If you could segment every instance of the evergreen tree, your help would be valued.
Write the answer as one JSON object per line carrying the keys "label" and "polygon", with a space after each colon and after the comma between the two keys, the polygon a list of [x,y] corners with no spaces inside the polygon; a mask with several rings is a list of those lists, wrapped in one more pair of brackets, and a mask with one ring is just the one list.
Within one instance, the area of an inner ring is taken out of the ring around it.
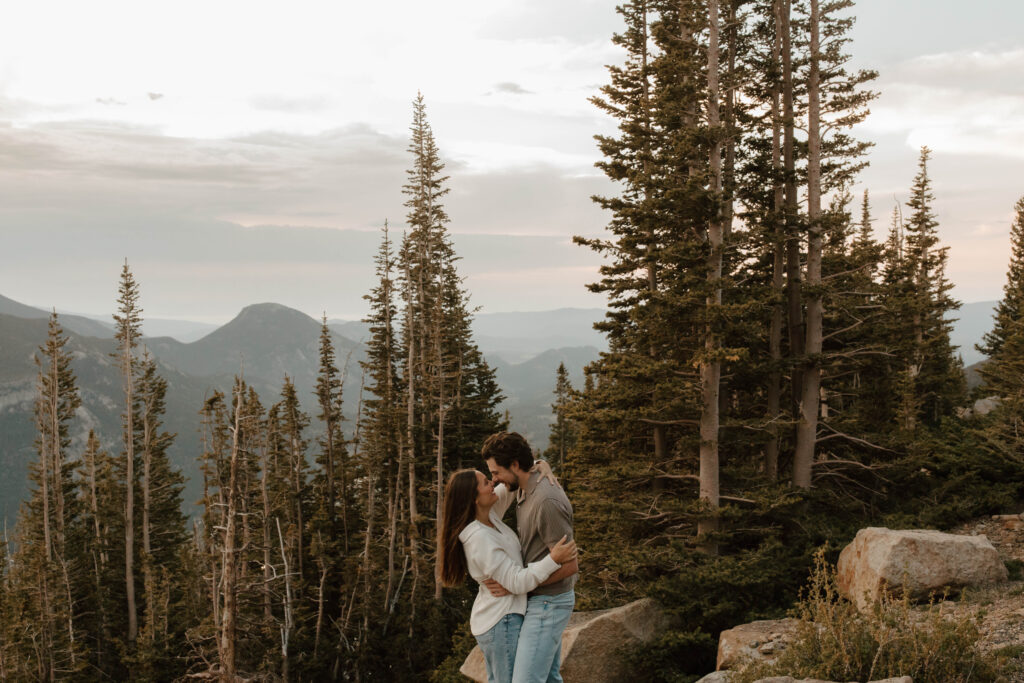
{"label": "evergreen tree", "polygon": [[184,477],[171,466],[167,452],[175,436],[162,430],[162,417],[166,410],[167,382],[159,374],[155,358],[147,350],[139,361],[135,392],[134,425],[136,446],[141,462],[142,525],[141,532],[144,607],[142,626],[140,630],[139,674],[151,678],[169,677],[176,670],[178,661],[170,646],[182,636],[185,625],[181,611],[182,552],[187,539],[185,532],[185,518],[181,509]]}
{"label": "evergreen tree", "polygon": [[988,451],[998,460],[1020,461],[1024,454],[1024,312],[1019,308],[1024,299],[1024,198],[1015,203],[1016,216],[1011,228],[1011,253],[1004,290],[1004,296],[997,307],[992,330],[986,333],[983,343],[977,348],[991,356],[980,368],[982,383],[981,391],[986,395],[993,395],[1000,399],[996,409],[981,422],[980,433]]}
{"label": "evergreen tree", "polygon": [[281,557],[277,558],[274,551],[269,553],[280,568],[277,572],[276,595],[280,608],[275,607],[280,637],[280,675],[286,680],[300,669],[301,653],[310,640],[308,630],[312,618],[305,569],[312,566],[309,558],[306,522],[312,504],[306,457],[307,442],[303,434],[309,424],[309,417],[302,411],[293,382],[286,375],[278,404],[273,405],[268,421],[268,438],[273,442],[263,476],[270,487],[272,521],[268,520],[270,543]]}
{"label": "evergreen tree", "polygon": [[862,202],[860,222],[855,225],[849,207],[853,197],[845,189],[834,196],[830,206],[823,216],[823,224],[826,228],[822,270],[831,275],[825,301],[824,329],[829,331],[823,341],[822,378],[820,421],[825,427],[824,436],[830,441],[819,455],[819,461],[827,455],[847,459],[857,459],[860,448],[835,434],[870,434],[877,431],[879,400],[884,407],[887,400],[883,396],[885,377],[879,370],[879,357],[885,355],[884,346],[878,338],[880,288],[875,280],[881,259],[881,247],[873,240],[869,201],[866,191]]}
{"label": "evergreen tree", "polygon": [[71,443],[71,424],[81,403],[67,345],[68,341],[54,312],[49,319],[47,338],[35,360],[39,369],[35,410],[38,461],[30,466],[29,477],[33,485],[29,500],[23,504],[16,530],[17,550],[13,556],[8,590],[19,598],[6,603],[9,615],[19,625],[20,655],[14,654],[13,671],[21,670],[40,680],[78,679],[87,665],[87,643],[81,617],[81,601],[88,584],[82,578],[86,568],[83,558],[85,548],[80,537],[81,514],[72,477],[74,462],[68,453]]}
{"label": "evergreen tree", "polygon": [[938,224],[932,206],[934,197],[927,169],[930,151],[926,146],[922,151],[907,207],[912,211],[905,226],[905,259],[911,294],[898,315],[906,319],[909,324],[905,331],[910,346],[905,360],[916,400],[919,404],[917,418],[930,426],[937,426],[942,415],[951,414],[954,407],[962,404],[965,390],[962,365],[950,340],[950,333],[955,319],[950,316],[961,304],[950,296],[952,285],[945,276],[949,247],[939,247]]}
{"label": "evergreen tree", "polygon": [[[666,313],[661,293],[665,287],[660,269],[671,226],[658,215],[667,212],[664,202],[666,174],[685,187],[685,178],[664,168],[669,146],[664,128],[668,119],[692,118],[691,108],[696,106],[693,75],[688,73],[677,79],[659,73],[678,66],[667,57],[658,61],[652,53],[653,39],[678,43],[676,30],[652,21],[658,4],[642,1],[622,4],[618,9],[626,27],[611,40],[626,51],[623,66],[609,66],[610,81],[591,102],[618,120],[618,135],[596,137],[605,160],[597,164],[609,178],[621,184],[622,190],[617,196],[595,198],[598,204],[614,214],[609,226],[613,240],[574,238],[575,242],[612,258],[601,268],[602,280],[587,287],[592,291],[608,294],[610,311],[596,327],[607,334],[614,356],[608,358],[608,372],[621,368],[621,392],[631,397],[635,392],[647,396],[648,407],[637,415],[637,425],[649,430],[650,459],[663,465],[669,456],[671,419],[678,410],[679,387],[671,372],[672,360],[668,352],[674,342],[664,336]],[[674,84],[678,90],[672,94],[658,92],[658,83]],[[687,52],[685,44],[671,53],[677,62]],[[685,338],[689,330],[685,326],[680,330]],[[672,111],[661,113],[659,104]]]}
{"label": "evergreen tree", "polygon": [[118,343],[118,351],[114,356],[119,360],[125,404],[122,420],[124,450],[123,455],[124,524],[124,557],[127,624],[127,641],[129,652],[134,650],[138,633],[138,608],[136,599],[135,542],[137,532],[135,518],[136,488],[135,417],[135,401],[134,396],[137,362],[135,356],[135,349],[141,336],[142,310],[139,306],[139,289],[126,260],[122,270],[119,284],[118,311],[113,317],[115,322],[115,338]]}
{"label": "evergreen tree", "polygon": [[203,509],[201,531],[196,542],[196,577],[200,584],[195,589],[201,600],[203,618],[188,631],[188,639],[190,646],[190,669],[208,669],[219,657],[220,644],[219,637],[222,626],[221,596],[220,589],[224,558],[221,539],[227,524],[227,495],[230,469],[229,456],[232,439],[227,404],[223,392],[216,390],[205,399],[199,412],[202,452],[199,457],[203,483],[203,495],[199,502]]}
{"label": "evergreen tree", "polygon": [[[464,596],[457,593],[441,594],[431,558],[439,521],[437,512],[446,473],[475,460],[480,441],[503,424],[496,408],[502,397],[493,374],[471,336],[472,309],[456,267],[458,259],[447,230],[448,217],[441,201],[448,192],[444,166],[427,117],[422,94],[414,101],[409,150],[413,160],[404,189],[408,228],[396,252],[394,284],[386,284],[380,257],[377,265],[382,284],[372,293],[376,356],[371,393],[363,423],[390,429],[386,405],[379,402],[387,370],[380,359],[392,356],[397,377],[395,408],[401,406],[396,469],[380,482],[380,495],[387,501],[387,579],[384,604],[389,605],[382,629],[373,636],[382,639],[398,632],[419,644],[407,663],[412,670],[426,662],[438,663],[450,646],[450,635],[459,616],[451,610],[453,604],[463,605]],[[394,293],[396,308],[393,351],[383,350],[388,345],[383,290]],[[390,677],[401,676],[400,669],[388,668]]]}
{"label": "evergreen tree", "polygon": [[343,577],[349,576],[354,564],[349,552],[355,520],[352,510],[348,449],[342,427],[342,394],[344,374],[337,366],[333,341],[324,315],[319,344],[319,368],[315,390],[323,434],[319,441],[319,452],[316,458],[321,470],[313,478],[315,504],[310,523],[310,550],[318,571],[317,608],[314,638],[314,655],[333,660],[334,649],[325,642],[329,638],[333,641],[326,629],[339,618],[348,586]]}
{"label": "evergreen tree", "polygon": [[566,454],[575,445],[575,437],[573,427],[569,417],[569,411],[573,393],[573,389],[564,363],[560,363],[556,373],[556,382],[554,392],[555,400],[551,406],[551,411],[555,417],[550,429],[549,445],[544,454],[546,459],[555,464],[556,470],[561,470],[565,462]]}
{"label": "evergreen tree", "polygon": [[338,509],[341,508],[341,543],[346,552],[348,544],[348,507],[346,503],[347,484],[346,475],[347,455],[342,429],[342,393],[344,377],[337,366],[333,340],[324,314],[319,343],[319,367],[315,391],[320,412],[317,417],[323,422],[324,434],[320,442],[321,453],[316,460],[323,470],[323,479],[319,484],[325,507],[324,511],[328,524],[328,534],[332,543],[336,541]]}
{"label": "evergreen tree", "polygon": [[13,608],[14,600],[11,594],[10,575],[10,564],[8,542],[5,525],[4,535],[0,540],[0,680],[12,680],[16,678],[28,678],[27,672],[18,670],[21,663],[20,659],[15,655],[18,641],[16,634],[16,614]]}
{"label": "evergreen tree", "polygon": [[360,362],[365,382],[366,397],[362,401],[358,447],[358,466],[364,478],[363,500],[364,508],[363,541],[357,583],[353,589],[358,617],[351,622],[355,642],[360,644],[351,661],[357,679],[373,673],[381,641],[380,608],[391,604],[396,580],[396,560],[405,543],[400,540],[401,529],[398,510],[404,489],[401,485],[404,473],[402,461],[405,409],[399,372],[403,357],[398,338],[396,291],[396,259],[386,220],[381,235],[381,243],[375,259],[377,284],[365,297],[371,311],[363,321],[369,325],[370,338],[366,343],[366,359]]}
{"label": "evergreen tree", "polygon": [[1014,333],[1017,323],[1024,318],[1024,196],[1015,205],[1015,218],[1010,229],[1011,251],[1006,283],[1002,297],[995,311],[995,323],[992,329],[984,335],[983,340],[976,348],[990,358],[997,356],[1004,342]]}
{"label": "evergreen tree", "polygon": [[[409,546],[412,563],[411,610],[415,615],[417,591],[427,562],[420,546],[423,538],[435,538],[437,526],[428,533],[419,514],[420,509],[436,509],[442,490],[435,489],[433,495],[422,496],[423,483],[443,477],[443,453],[430,444],[444,410],[442,391],[445,366],[440,336],[442,328],[441,305],[444,283],[443,273],[455,257],[446,229],[448,218],[441,200],[450,191],[445,185],[448,179],[427,117],[424,97],[419,93],[413,103],[413,118],[408,149],[413,158],[412,167],[407,170],[407,183],[403,186],[409,231],[404,237],[399,253],[405,311],[402,339],[406,352],[403,383],[407,392],[406,449],[405,461],[409,471]],[[433,593],[437,596],[440,585],[435,576]]]}
{"label": "evergreen tree", "polygon": [[83,606],[86,628],[89,633],[90,664],[97,670],[111,676],[120,671],[115,645],[114,629],[122,614],[117,598],[123,583],[112,558],[122,536],[119,522],[123,497],[118,486],[114,459],[103,449],[95,432],[90,429],[78,471],[80,506],[83,512],[82,523],[83,538],[87,539],[90,585]]}

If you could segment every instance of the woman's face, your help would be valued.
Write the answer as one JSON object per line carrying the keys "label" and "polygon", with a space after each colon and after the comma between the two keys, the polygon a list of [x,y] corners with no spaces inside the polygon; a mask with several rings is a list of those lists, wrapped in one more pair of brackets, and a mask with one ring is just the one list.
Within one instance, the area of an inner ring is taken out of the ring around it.
{"label": "woman's face", "polygon": [[477,494],[475,502],[478,508],[490,508],[497,500],[497,496],[494,492],[494,484],[481,473],[477,471],[476,475],[477,479]]}

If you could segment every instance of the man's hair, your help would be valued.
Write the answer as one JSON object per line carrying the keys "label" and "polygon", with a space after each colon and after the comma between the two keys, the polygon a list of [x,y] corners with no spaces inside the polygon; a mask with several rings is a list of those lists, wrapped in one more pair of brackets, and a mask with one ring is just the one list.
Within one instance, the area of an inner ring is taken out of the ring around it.
{"label": "man's hair", "polygon": [[519,434],[515,432],[498,432],[487,438],[482,446],[482,455],[485,460],[493,458],[499,466],[508,469],[512,462],[517,462],[523,471],[527,471],[531,469],[534,463],[533,453],[527,441]]}

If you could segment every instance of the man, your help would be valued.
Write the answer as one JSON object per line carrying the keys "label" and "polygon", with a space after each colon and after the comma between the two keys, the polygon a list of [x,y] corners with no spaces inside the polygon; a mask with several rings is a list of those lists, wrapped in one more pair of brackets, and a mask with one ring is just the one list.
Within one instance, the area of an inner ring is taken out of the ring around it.
{"label": "man", "polygon": [[[504,483],[517,492],[516,521],[525,564],[541,560],[564,535],[573,540],[573,513],[571,505],[562,488],[545,479],[540,471],[531,471],[534,465],[532,450],[524,438],[517,433],[502,432],[491,435],[484,443],[482,453],[494,481]],[[575,602],[574,588],[579,570],[574,560],[560,569],[542,585],[528,595],[527,610],[519,637],[513,673],[513,683],[558,683],[562,681],[560,674],[561,636],[569,621]],[[504,588],[489,580],[486,584],[494,595],[504,594]]]}

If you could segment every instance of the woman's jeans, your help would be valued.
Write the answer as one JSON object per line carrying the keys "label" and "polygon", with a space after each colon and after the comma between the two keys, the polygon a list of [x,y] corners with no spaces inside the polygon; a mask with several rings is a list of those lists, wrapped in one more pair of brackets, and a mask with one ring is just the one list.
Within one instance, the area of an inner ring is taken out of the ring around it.
{"label": "woman's jeans", "polygon": [[504,616],[496,625],[486,632],[475,637],[484,655],[487,669],[488,683],[511,683],[520,632],[524,619],[523,615],[511,613]]}
{"label": "woman's jeans", "polygon": [[513,683],[559,683],[563,680],[560,675],[562,635],[567,626],[573,611],[575,600],[574,591],[570,591],[557,595],[535,595],[528,598],[526,615],[520,634],[514,669]]}

